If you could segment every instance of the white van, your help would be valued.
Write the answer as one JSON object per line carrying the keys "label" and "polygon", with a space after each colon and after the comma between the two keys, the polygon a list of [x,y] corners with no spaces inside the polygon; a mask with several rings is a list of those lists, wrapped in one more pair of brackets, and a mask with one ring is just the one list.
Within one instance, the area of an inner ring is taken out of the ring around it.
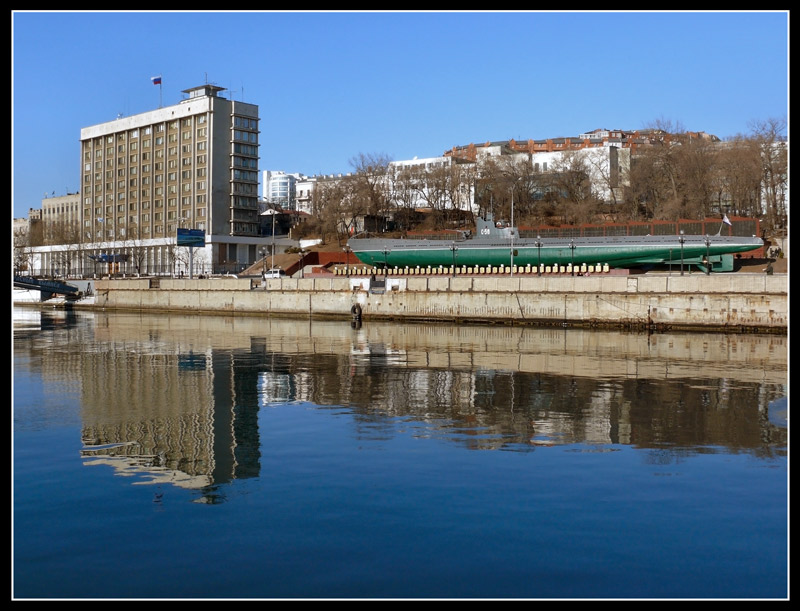
{"label": "white van", "polygon": [[285,271],[281,269],[271,269],[264,272],[264,278],[267,279],[279,278],[283,278],[287,277]]}

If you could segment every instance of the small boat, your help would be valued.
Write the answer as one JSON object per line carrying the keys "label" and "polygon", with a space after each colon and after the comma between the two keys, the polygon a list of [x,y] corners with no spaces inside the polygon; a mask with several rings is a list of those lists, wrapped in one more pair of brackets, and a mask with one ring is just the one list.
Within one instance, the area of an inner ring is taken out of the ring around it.
{"label": "small boat", "polygon": [[660,265],[703,264],[708,261],[714,271],[733,271],[733,255],[762,248],[764,244],[762,239],[755,237],[712,235],[670,235],[567,237],[521,237],[517,228],[504,221],[495,221],[491,213],[477,219],[475,232],[465,231],[454,233],[451,238],[398,238],[394,239],[354,236],[348,242],[349,248],[362,263],[381,268],[504,266],[508,268],[534,266],[571,265],[607,265],[611,268],[651,267]]}

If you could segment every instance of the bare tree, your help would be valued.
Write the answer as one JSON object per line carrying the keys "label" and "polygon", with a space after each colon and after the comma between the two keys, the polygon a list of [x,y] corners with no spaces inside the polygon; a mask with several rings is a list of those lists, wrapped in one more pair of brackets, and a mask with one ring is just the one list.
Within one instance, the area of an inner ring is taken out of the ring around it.
{"label": "bare tree", "polygon": [[32,248],[30,244],[29,235],[28,231],[24,229],[14,229],[13,234],[14,264],[15,273],[24,272],[33,273],[32,266],[34,257]]}
{"label": "bare tree", "polygon": [[675,147],[674,159],[677,170],[677,175],[675,182],[677,191],[675,200],[680,203],[679,215],[684,218],[703,218],[708,215],[710,211],[709,207],[713,199],[713,193],[715,154],[716,148],[707,140],[686,137],[680,141],[680,145]]}
{"label": "bare tree", "polygon": [[127,230],[124,242],[125,245],[137,276],[141,276],[143,270],[143,266],[146,255],[146,250],[142,245],[140,238],[138,225],[133,221],[127,228]]}
{"label": "bare tree", "polygon": [[45,244],[55,247],[51,251],[51,261],[60,274],[69,277],[72,273],[73,264],[77,261],[81,251],[81,242],[80,226],[77,221],[63,220],[47,221],[44,227]]}
{"label": "bare tree", "polygon": [[787,216],[786,201],[788,189],[788,153],[786,143],[786,119],[771,118],[764,121],[753,122],[751,126],[753,133],[753,141],[759,153],[762,166],[762,192],[765,216],[766,230],[782,229],[786,227]]}
{"label": "bare tree", "polygon": [[595,202],[592,196],[590,176],[590,170],[585,157],[577,151],[568,151],[559,159],[553,162],[548,175],[548,185],[558,196],[559,211],[561,218],[561,222],[570,224],[591,221],[593,216]]}
{"label": "bare tree", "polygon": [[750,140],[742,136],[737,136],[728,142],[716,155],[715,171],[712,178],[712,191],[714,203],[717,209],[733,215],[760,217],[761,160],[757,150]]}
{"label": "bare tree", "polygon": [[366,154],[360,153],[349,161],[355,171],[353,178],[355,182],[354,196],[363,201],[369,215],[377,215],[387,210],[389,206],[389,198],[387,192],[387,178],[388,169],[391,158],[384,154]]}

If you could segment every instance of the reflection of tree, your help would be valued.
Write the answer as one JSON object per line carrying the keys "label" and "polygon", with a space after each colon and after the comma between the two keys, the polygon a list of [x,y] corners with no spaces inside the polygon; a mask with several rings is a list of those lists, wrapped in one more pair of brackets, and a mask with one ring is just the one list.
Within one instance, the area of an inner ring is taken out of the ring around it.
{"label": "reflection of tree", "polygon": [[[597,443],[696,449],[711,446],[728,447],[773,454],[772,443],[786,443],[786,432],[764,423],[760,408],[762,389],[759,384],[739,385],[722,393],[725,380],[694,383],[690,380],[598,380],[594,378],[484,370],[462,371],[408,368],[387,365],[385,356],[376,355],[344,360],[318,356],[310,394],[302,398],[320,405],[349,404],[373,414],[424,422],[444,431],[458,430],[461,434],[455,438],[475,448],[523,444],[542,438],[552,443]],[[288,372],[308,367],[297,356],[285,365]],[[765,428],[770,430],[770,444],[764,444]]]}

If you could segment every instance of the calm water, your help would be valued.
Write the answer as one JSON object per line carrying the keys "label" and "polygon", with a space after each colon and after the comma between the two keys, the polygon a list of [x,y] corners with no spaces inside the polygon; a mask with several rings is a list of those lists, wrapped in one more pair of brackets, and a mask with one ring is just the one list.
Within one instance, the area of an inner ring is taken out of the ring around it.
{"label": "calm water", "polygon": [[347,322],[160,315],[45,312],[13,309],[13,598],[787,598],[788,590],[787,337],[705,334],[653,335],[559,329],[436,326],[370,323],[356,330]]}

